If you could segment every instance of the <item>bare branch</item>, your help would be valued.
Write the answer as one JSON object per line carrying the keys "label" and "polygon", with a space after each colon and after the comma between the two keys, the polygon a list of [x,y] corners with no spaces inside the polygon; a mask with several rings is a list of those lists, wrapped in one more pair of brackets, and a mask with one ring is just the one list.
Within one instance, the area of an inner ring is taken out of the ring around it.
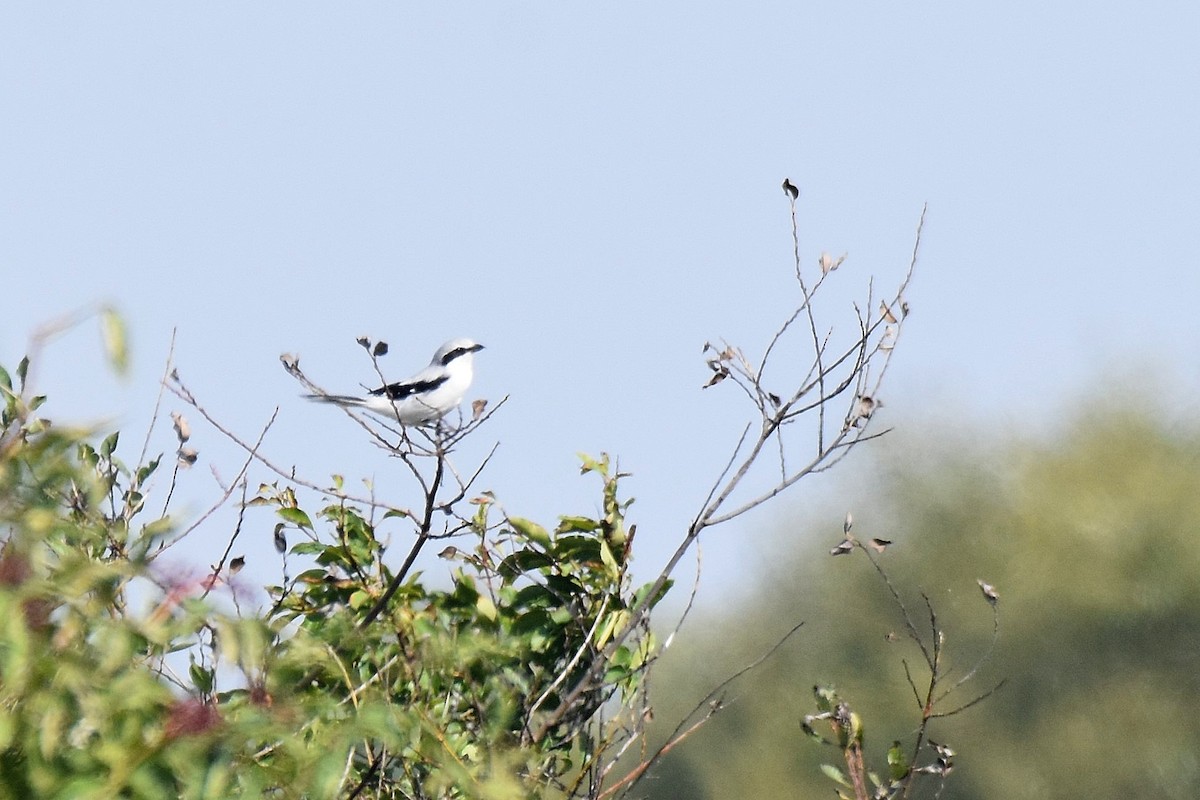
{"label": "bare branch", "polygon": [[[649,768],[662,756],[715,715],[725,705],[716,697],[736,680],[761,665],[794,636],[805,625],[803,621],[796,624],[769,648],[754,660],[723,680],[703,697],[690,712],[683,717],[666,741],[650,758],[637,766],[624,780],[632,779],[625,791],[632,789]],[[681,734],[681,730],[706,704],[710,709],[704,717]],[[606,796],[622,785],[618,784],[601,796]]]}
{"label": "bare branch", "polygon": [[405,513],[403,509],[379,502],[372,498],[358,497],[311,482],[296,476],[295,471],[282,468],[272,462],[260,453],[256,445],[251,445],[216,420],[195,398],[182,382],[177,373],[173,371],[174,386],[168,385],[168,390],[192,407],[214,428],[268,469],[286,480],[314,491],[324,496],[340,500],[345,499],[373,508],[379,508]]}
{"label": "bare branch", "polygon": [[999,681],[995,686],[964,704],[950,711],[944,712],[939,712],[931,714],[931,718],[940,718],[952,716],[962,712],[985,700],[1004,686],[1007,682],[1007,678]]}
{"label": "bare branch", "polygon": [[[908,309],[903,297],[914,271],[925,212],[923,207],[910,265],[890,303],[883,303],[879,315],[865,314],[855,305],[858,336],[832,360],[826,358],[830,335],[820,336],[812,307],[815,292],[839,264],[822,259],[821,276],[810,290],[800,269],[798,226],[793,206],[793,237],[796,277],[802,293],[802,302],[771,339],[757,368],[749,364],[740,350],[727,344],[721,351],[706,343],[704,352],[717,351],[708,363],[715,373],[710,386],[729,377],[752,402],[761,419],[760,431],[743,454],[750,428],[749,424],[683,538],[654,581],[644,599],[630,611],[634,623],[648,613],[651,600],[659,594],[682,559],[705,529],[733,520],[772,499],[807,476],[825,470],[845,457],[856,445],[881,435],[867,431],[876,408],[883,375],[893,354],[901,323],[889,308]],[[777,346],[802,313],[805,317],[814,359],[811,369],[786,401],[764,388],[765,367]],[[609,658],[637,626],[631,623],[605,646],[554,712],[550,713],[533,735],[539,741],[568,709],[599,679]],[[783,427],[810,411],[816,411],[816,452],[799,468],[789,473]],[[725,508],[759,460],[766,445],[774,437],[779,437],[778,456],[781,471],[774,483],[731,509]],[[854,387],[854,393],[847,404],[844,424],[837,431],[827,432],[826,406]],[[880,357],[884,363],[872,380],[870,362]],[[868,283],[867,309],[874,307],[873,281]],[[932,663],[932,656],[916,635],[926,659]],[[881,347],[880,335],[887,335],[887,347]]]}
{"label": "bare branch", "polygon": [[228,501],[239,482],[244,483],[249,467],[258,456],[259,451],[267,433],[274,424],[279,411],[277,407],[263,428],[254,444],[248,448],[248,456],[229,485],[223,488],[223,494],[210,508],[193,521],[189,526],[169,541],[162,544],[156,553],[151,556],[169,548],[186,537],[201,525]]}

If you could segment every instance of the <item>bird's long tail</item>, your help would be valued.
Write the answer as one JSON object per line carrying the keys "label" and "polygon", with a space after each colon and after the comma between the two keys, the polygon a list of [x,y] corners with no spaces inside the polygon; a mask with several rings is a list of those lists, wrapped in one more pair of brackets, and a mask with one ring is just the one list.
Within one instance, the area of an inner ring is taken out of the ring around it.
{"label": "bird's long tail", "polygon": [[361,407],[365,405],[367,401],[362,398],[352,396],[307,394],[302,396],[306,399],[314,401],[334,404],[345,407]]}

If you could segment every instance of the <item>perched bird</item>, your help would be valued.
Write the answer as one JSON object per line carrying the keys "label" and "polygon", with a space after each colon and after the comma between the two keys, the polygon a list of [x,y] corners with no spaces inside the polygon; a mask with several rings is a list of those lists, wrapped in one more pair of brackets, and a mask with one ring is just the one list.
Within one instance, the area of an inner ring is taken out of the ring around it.
{"label": "perched bird", "polygon": [[371,391],[367,397],[318,394],[305,395],[307,399],[335,404],[347,408],[362,408],[380,415],[396,419],[403,425],[419,425],[436,421],[459,405],[473,378],[473,354],[484,346],[466,338],[456,338],[445,343],[437,350],[428,366],[407,379],[386,385]]}
{"label": "perched bird", "polygon": [[800,192],[798,188],[787,178],[785,178],[782,183],[782,188],[792,201],[794,201],[798,199]]}

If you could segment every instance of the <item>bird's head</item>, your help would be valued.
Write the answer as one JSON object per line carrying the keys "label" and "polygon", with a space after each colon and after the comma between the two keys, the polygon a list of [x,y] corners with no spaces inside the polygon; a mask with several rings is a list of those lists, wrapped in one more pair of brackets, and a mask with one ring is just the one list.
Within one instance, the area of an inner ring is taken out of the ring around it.
{"label": "bird's head", "polygon": [[470,356],[477,351],[484,349],[484,346],[468,338],[455,338],[444,343],[436,352],[433,359],[433,364],[439,364],[443,366],[447,366],[456,360],[463,359],[470,361]]}

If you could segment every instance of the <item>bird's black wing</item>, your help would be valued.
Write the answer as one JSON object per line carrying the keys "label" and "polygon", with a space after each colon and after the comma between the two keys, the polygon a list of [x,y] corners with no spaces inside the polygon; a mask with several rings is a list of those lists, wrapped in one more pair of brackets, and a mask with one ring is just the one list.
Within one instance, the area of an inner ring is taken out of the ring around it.
{"label": "bird's black wing", "polygon": [[402,400],[414,394],[432,391],[447,381],[450,376],[445,374],[430,379],[402,381],[386,385],[369,392],[375,396],[385,396],[392,400]]}

